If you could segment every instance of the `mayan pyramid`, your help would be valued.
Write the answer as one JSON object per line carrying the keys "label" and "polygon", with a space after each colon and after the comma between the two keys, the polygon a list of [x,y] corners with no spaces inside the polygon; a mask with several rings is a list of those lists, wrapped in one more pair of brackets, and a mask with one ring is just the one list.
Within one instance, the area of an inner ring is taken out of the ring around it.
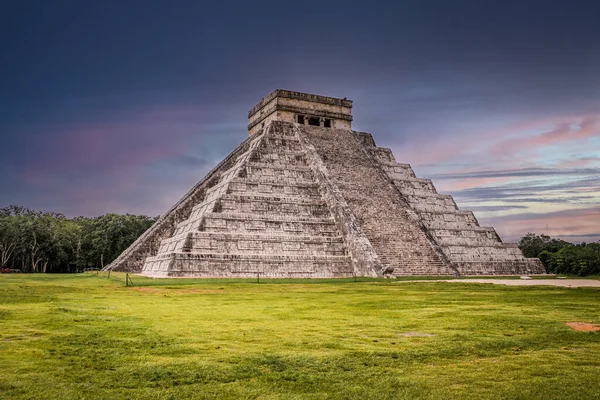
{"label": "mayan pyramid", "polygon": [[277,89],[249,111],[249,136],[111,264],[106,269],[133,272],[155,277],[257,277],[324,277],[434,275],[503,275],[545,273],[539,260],[525,258],[516,244],[503,243],[493,228],[480,226],[472,212],[459,210],[451,195],[438,194],[431,180],[417,178],[409,165],[397,163],[390,149],[377,147],[370,133],[351,131],[353,101]]}

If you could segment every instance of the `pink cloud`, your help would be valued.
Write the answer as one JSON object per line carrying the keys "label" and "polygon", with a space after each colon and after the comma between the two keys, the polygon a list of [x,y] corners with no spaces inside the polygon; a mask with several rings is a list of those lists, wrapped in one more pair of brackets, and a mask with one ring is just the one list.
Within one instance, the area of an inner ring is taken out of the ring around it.
{"label": "pink cloud", "polygon": [[596,164],[596,163],[600,163],[600,157],[580,157],[582,158],[577,158],[570,160],[565,160],[556,165],[560,168],[578,168],[585,167]]}
{"label": "pink cloud", "polygon": [[484,177],[480,178],[468,178],[452,180],[445,180],[433,181],[439,192],[451,192],[466,189],[483,186],[493,185],[510,181],[514,179],[514,177]]}
{"label": "pink cloud", "polygon": [[499,217],[479,218],[481,225],[494,226],[501,236],[509,240],[515,240],[530,232],[541,234],[546,234],[546,227],[547,225],[549,234],[554,237],[583,236],[596,234],[600,233],[600,207],[595,207],[591,208],[565,210],[546,213],[523,213]]}
{"label": "pink cloud", "polygon": [[137,168],[177,156],[185,152],[190,139],[197,130],[194,126],[180,126],[171,119],[193,111],[165,109],[160,113],[145,113],[129,115],[130,118],[111,123],[83,124],[72,124],[61,126],[35,127],[40,131],[45,130],[53,133],[49,135],[39,135],[39,141],[32,143],[31,151],[32,155],[19,169],[28,182],[35,185],[44,185],[62,174],[79,171],[86,171],[97,173],[104,171],[119,171],[125,168]]}
{"label": "pink cloud", "polygon": [[484,162],[489,165],[502,160],[504,164],[508,157],[522,166],[528,163],[528,159],[514,158],[513,155],[523,150],[529,150],[564,142],[580,140],[600,135],[600,113],[588,113],[546,117],[516,122],[500,128],[476,130],[446,137],[442,136],[432,139],[427,135],[416,135],[409,141],[394,151],[399,161],[412,163],[416,165],[445,163],[454,160]]}
{"label": "pink cloud", "polygon": [[594,117],[586,117],[579,121],[572,121],[559,123],[551,130],[541,134],[520,138],[514,138],[501,142],[493,147],[493,153],[497,155],[512,154],[524,149],[537,148],[547,146],[566,141],[571,141],[591,137],[596,135],[600,135],[600,130],[599,123],[600,117],[596,116]]}

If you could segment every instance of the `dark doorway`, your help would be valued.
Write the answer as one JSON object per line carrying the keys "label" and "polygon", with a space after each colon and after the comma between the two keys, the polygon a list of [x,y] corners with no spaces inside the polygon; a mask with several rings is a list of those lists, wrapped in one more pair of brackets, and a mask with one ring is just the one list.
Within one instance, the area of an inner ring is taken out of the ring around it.
{"label": "dark doorway", "polygon": [[319,119],[318,117],[310,117],[309,120],[309,125],[316,126],[320,126]]}

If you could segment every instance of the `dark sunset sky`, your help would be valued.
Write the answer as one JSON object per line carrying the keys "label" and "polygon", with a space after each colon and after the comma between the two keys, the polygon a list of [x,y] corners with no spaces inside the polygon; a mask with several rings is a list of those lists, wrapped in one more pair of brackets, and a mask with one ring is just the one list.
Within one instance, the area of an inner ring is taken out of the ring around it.
{"label": "dark sunset sky", "polygon": [[276,87],[354,100],[354,129],[373,132],[378,145],[392,148],[399,162],[410,162],[419,176],[432,178],[439,192],[453,194],[461,208],[474,210],[482,225],[494,225],[503,239],[514,240],[531,230],[574,241],[600,240],[600,1],[449,1],[237,1],[66,1],[2,0],[0,4],[0,207],[12,204],[67,214],[92,216],[110,212],[157,215],[165,211],[246,136],[247,110]]}

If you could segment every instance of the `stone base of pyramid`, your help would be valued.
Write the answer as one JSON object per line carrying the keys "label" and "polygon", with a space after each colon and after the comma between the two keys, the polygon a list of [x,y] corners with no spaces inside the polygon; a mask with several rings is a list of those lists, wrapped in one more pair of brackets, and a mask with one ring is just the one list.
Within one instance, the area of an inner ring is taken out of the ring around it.
{"label": "stone base of pyramid", "polygon": [[328,278],[351,277],[355,274],[348,256],[274,256],[252,255],[212,254],[197,254],[173,253],[155,257],[151,257],[146,260],[142,274],[151,277],[191,277],[214,278],[254,278],[258,276],[262,278]]}
{"label": "stone base of pyramid", "polygon": [[522,275],[542,275],[547,274],[539,259],[535,259],[521,258],[522,259],[517,259],[474,261],[459,261],[454,263],[462,276],[487,275],[505,275],[509,276]]}
{"label": "stone base of pyramid", "polygon": [[431,180],[416,177],[410,165],[397,163],[390,149],[377,147],[369,133],[273,120],[260,129],[252,125],[255,133],[247,139],[110,265],[109,269],[133,272],[156,277],[218,277],[329,278],[359,276],[380,277],[435,275],[505,275],[544,274],[544,268],[538,259],[526,259],[516,245],[503,243],[493,228],[480,226],[472,212],[459,210],[451,196],[437,193]]}

